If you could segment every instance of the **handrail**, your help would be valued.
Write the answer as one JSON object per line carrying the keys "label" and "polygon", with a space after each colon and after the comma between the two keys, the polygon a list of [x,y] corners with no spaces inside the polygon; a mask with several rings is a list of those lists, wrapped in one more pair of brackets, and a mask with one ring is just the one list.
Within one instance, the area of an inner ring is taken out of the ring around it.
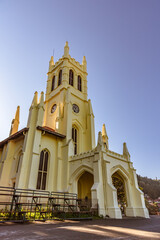
{"label": "handrail", "polygon": [[9,220],[7,219],[18,220],[39,220],[52,219],[56,216],[65,219],[68,213],[76,214],[80,215],[82,211],[86,213],[90,211],[86,204],[86,208],[82,205],[78,198],[76,193],[47,191],[48,190],[26,189],[16,188],[10,187],[0,186],[0,221]]}

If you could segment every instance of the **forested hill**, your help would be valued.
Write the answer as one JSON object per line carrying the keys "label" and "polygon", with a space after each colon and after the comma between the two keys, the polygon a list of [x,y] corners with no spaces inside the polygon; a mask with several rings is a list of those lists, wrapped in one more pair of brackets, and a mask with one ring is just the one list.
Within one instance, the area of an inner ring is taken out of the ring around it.
{"label": "forested hill", "polygon": [[139,175],[137,175],[138,179],[139,186],[144,193],[145,194],[146,194],[152,198],[153,200],[159,197],[160,197],[160,180],[154,180],[146,177],[142,177]]}

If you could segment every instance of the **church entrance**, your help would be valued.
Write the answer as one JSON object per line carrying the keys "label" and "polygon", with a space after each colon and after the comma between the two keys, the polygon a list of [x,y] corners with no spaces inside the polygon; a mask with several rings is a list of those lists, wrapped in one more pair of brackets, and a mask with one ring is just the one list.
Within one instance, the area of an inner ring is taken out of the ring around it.
{"label": "church entrance", "polygon": [[125,215],[125,212],[127,204],[126,192],[125,185],[125,181],[121,174],[119,172],[115,172],[112,176],[112,182],[114,186],[117,190],[117,196],[118,204],[120,208],[123,215]]}
{"label": "church entrance", "polygon": [[91,189],[94,183],[93,175],[90,173],[86,171],[81,175],[81,176],[78,181],[78,198],[81,199],[85,200],[86,201],[91,201]]}

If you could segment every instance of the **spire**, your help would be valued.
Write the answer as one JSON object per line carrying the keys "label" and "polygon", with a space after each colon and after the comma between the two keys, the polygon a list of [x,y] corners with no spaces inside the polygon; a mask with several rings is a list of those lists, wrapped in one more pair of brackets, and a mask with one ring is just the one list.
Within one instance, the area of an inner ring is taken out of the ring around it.
{"label": "spire", "polygon": [[83,56],[82,64],[84,72],[85,71],[87,71],[87,63],[86,58],[87,57]]}
{"label": "spire", "polygon": [[68,58],[69,56],[69,50],[68,41],[66,41],[64,48],[64,57]]}
{"label": "spire", "polygon": [[123,156],[126,158],[128,159],[126,160],[130,160],[130,156],[127,146],[127,145],[124,141],[123,146]]}
{"label": "spire", "polygon": [[39,100],[38,109],[37,126],[42,126],[43,122],[44,112],[45,108],[44,110],[44,92],[41,92]]}
{"label": "spire", "polygon": [[15,116],[15,121],[18,121],[19,124],[19,116],[20,110],[20,106],[17,106],[17,108]]}
{"label": "spire", "polygon": [[12,121],[11,126],[10,135],[11,135],[17,132],[18,131],[19,121],[20,106],[17,106],[17,108],[16,112],[15,117]]}
{"label": "spire", "polygon": [[44,92],[42,90],[39,100],[39,107],[43,107],[44,105]]}
{"label": "spire", "polygon": [[102,146],[102,133],[100,132],[98,132],[98,144],[96,144]]}
{"label": "spire", "polygon": [[27,127],[31,127],[30,126],[32,122],[33,114],[33,112],[36,112],[32,110],[36,110],[37,112],[36,108],[37,110],[38,100],[38,94],[37,90],[34,94],[34,95],[31,106],[30,106],[28,119],[27,123]]}
{"label": "spire", "polygon": [[38,94],[37,90],[34,94],[33,101],[32,100],[32,105],[30,106],[34,107],[37,106],[38,102]]}
{"label": "spire", "polygon": [[106,130],[105,124],[103,124],[102,129],[102,137],[104,144],[107,149],[109,148],[108,140],[108,136]]}
{"label": "spire", "polygon": [[54,64],[54,60],[52,55],[51,58],[49,62],[49,73],[51,71]]}
{"label": "spire", "polygon": [[97,151],[105,151],[105,150],[103,142],[102,133],[100,132],[98,132],[98,142],[96,148]]}

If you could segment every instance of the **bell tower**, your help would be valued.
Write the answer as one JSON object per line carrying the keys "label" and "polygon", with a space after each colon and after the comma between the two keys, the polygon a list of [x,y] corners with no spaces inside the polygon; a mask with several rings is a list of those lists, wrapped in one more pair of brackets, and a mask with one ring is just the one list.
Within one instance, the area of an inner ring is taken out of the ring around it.
{"label": "bell tower", "polygon": [[87,64],[85,56],[84,56],[81,64],[69,55],[69,48],[67,41],[64,47],[64,55],[55,63],[52,55],[49,65],[48,78],[47,83],[45,105],[45,112],[43,126],[50,128],[66,136],[66,141],[73,140],[75,148],[75,154],[93,149],[95,146],[94,118],[91,102],[88,98],[87,89]]}

